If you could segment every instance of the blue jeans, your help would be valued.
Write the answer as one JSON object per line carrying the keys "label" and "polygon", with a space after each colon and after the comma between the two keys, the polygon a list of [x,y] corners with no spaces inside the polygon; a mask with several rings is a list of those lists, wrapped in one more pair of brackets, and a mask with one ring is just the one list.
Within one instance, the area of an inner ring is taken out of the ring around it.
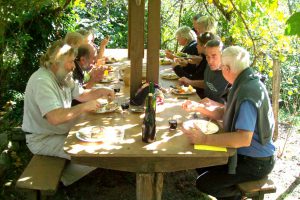
{"label": "blue jeans", "polygon": [[236,186],[239,183],[250,181],[258,180],[263,178],[269,174],[272,170],[274,166],[275,162],[274,157],[270,157],[263,160],[245,156],[238,155],[238,161],[236,170],[236,174],[228,174],[227,165],[216,166],[204,168],[196,169],[199,175],[197,179],[196,184],[197,188],[202,192],[206,193],[215,197],[219,199],[231,199],[233,200],[241,198],[241,193]]}

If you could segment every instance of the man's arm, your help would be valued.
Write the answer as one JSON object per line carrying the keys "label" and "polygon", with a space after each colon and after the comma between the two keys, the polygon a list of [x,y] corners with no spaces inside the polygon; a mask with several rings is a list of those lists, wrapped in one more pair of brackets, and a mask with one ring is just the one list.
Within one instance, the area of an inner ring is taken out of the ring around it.
{"label": "man's arm", "polygon": [[210,145],[215,146],[226,147],[235,148],[246,147],[250,146],[253,134],[253,132],[244,130],[238,130],[235,132],[231,132],[215,134],[207,135],[201,132],[200,128],[198,128],[195,124],[195,128],[190,129],[186,129],[182,128],[182,130],[187,136],[190,141],[190,143],[195,144]]}
{"label": "man's arm", "polygon": [[250,146],[253,134],[253,132],[242,130],[237,130],[237,132],[225,133],[216,134],[210,135],[203,135],[206,137],[205,140],[206,141],[205,144],[208,145],[218,146],[225,147],[238,148],[242,147],[246,147]]}
{"label": "man's arm", "polygon": [[185,77],[181,77],[179,80],[180,83],[184,85],[190,85],[194,87],[200,88],[204,88],[205,85],[203,80],[192,80]]}
{"label": "man's arm", "polygon": [[93,111],[99,108],[100,107],[100,103],[97,101],[95,100],[84,103],[80,104],[79,104],[70,108],[61,108],[55,109],[47,113],[46,113],[45,117],[50,124],[53,125],[58,125],[67,122],[76,118],[82,114],[86,112]]}
{"label": "man's arm", "polygon": [[84,92],[75,99],[81,102],[85,102],[96,99],[103,97],[104,97],[111,101],[112,100],[115,98],[114,91],[112,89],[106,88],[100,88],[96,89],[88,89],[84,90]]}

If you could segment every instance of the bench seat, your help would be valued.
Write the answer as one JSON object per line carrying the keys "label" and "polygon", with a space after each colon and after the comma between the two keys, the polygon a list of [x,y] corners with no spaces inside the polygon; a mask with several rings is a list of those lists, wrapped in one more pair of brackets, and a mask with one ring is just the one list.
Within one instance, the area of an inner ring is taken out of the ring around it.
{"label": "bench seat", "polygon": [[51,195],[55,194],[59,182],[61,177],[61,175],[67,160],[62,158],[54,157],[50,156],[34,155],[24,171],[20,177],[17,181],[16,186],[17,188],[21,188],[27,190],[33,191],[38,194],[32,196],[37,196],[38,199],[40,196],[44,196]]}
{"label": "bench seat", "polygon": [[272,180],[267,177],[265,178],[260,180],[247,182],[241,183],[237,185],[240,190],[241,191],[243,196],[254,199],[255,200],[263,200],[264,198],[264,194],[273,193],[277,192],[276,191],[276,187],[273,182]]}

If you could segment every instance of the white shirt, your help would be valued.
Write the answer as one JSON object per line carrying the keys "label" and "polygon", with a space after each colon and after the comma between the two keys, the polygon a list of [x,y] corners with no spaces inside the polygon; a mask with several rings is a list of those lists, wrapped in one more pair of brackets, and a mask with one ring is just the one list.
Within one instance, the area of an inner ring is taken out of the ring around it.
{"label": "white shirt", "polygon": [[25,92],[24,107],[24,111],[22,129],[23,131],[32,133],[37,134],[46,134],[50,135],[55,134],[64,134],[68,133],[70,129],[74,124],[75,120],[65,123],[58,125],[52,125],[46,120],[45,115],[49,112],[56,109],[61,108],[70,108],[71,106],[72,99],[80,95],[80,89],[77,83],[74,88],[60,87],[53,72],[43,67],[41,67],[31,76],[27,84]]}

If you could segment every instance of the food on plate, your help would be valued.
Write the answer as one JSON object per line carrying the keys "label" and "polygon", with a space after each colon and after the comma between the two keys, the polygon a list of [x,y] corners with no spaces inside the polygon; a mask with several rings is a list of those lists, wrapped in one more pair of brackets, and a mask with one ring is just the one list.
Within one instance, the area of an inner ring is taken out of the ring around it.
{"label": "food on plate", "polygon": [[107,66],[107,70],[110,72],[113,71],[113,67],[111,66]]}
{"label": "food on plate", "polygon": [[174,54],[176,55],[174,56],[181,57],[187,58],[188,56],[188,54],[182,52],[178,52]]}
{"label": "food on plate", "polygon": [[180,78],[174,73],[164,73],[166,74],[162,74],[162,78],[167,79],[174,80]]}
{"label": "food on plate", "polygon": [[104,131],[103,127],[93,127],[91,131],[91,138],[94,139],[102,139],[104,136]]}
{"label": "food on plate", "polygon": [[181,86],[177,85],[175,91],[175,93],[182,94],[190,94],[195,92],[195,90],[191,85],[187,86],[187,87],[183,85]]}
{"label": "food on plate", "polygon": [[117,62],[117,59],[113,57],[106,57],[105,62],[107,64],[109,64]]}
{"label": "food on plate", "polygon": [[97,110],[96,109],[96,113],[102,113],[111,112],[117,109],[118,105],[116,103],[112,102],[110,103],[102,103],[100,108]]}
{"label": "food on plate", "polygon": [[104,76],[104,78],[99,82],[105,83],[113,81],[113,77],[111,76]]}
{"label": "food on plate", "polygon": [[160,64],[163,65],[171,65],[172,63],[173,62],[169,59],[163,59],[165,58],[161,59],[160,60]]}

